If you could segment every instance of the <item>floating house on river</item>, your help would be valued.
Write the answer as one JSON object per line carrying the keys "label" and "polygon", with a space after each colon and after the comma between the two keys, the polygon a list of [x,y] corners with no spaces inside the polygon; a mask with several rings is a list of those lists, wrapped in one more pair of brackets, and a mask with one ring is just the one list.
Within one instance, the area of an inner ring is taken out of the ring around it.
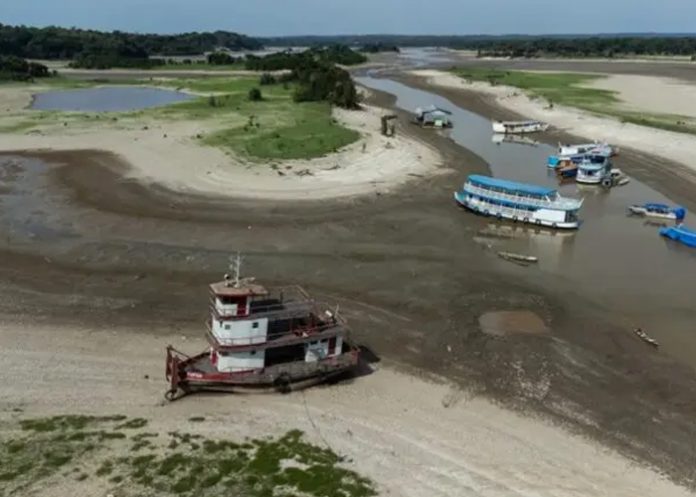
{"label": "floating house on river", "polygon": [[415,119],[417,123],[424,127],[449,128],[453,126],[451,118],[451,112],[437,107],[433,105],[425,108],[417,108],[415,112]]}

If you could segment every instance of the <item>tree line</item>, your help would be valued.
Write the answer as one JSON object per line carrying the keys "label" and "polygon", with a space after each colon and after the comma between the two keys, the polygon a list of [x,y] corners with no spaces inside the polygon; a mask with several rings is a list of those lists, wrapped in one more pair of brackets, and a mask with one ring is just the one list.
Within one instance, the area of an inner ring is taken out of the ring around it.
{"label": "tree line", "polygon": [[73,59],[76,67],[104,68],[117,66],[126,67],[149,67],[163,63],[149,58],[153,55],[196,55],[222,48],[233,50],[253,50],[263,48],[258,40],[241,34],[223,31],[204,33],[197,32],[169,35],[127,33],[119,31],[105,32],[72,28],[49,27],[43,28],[4,25],[0,24],[0,54],[32,59]]}
{"label": "tree line", "polygon": [[251,55],[247,55],[245,61],[246,70],[265,71],[292,70],[300,66],[305,66],[313,62],[327,64],[354,65],[366,62],[367,58],[362,54],[355,51],[344,45],[333,45],[324,47],[314,47],[302,52],[298,52],[286,51],[275,53],[262,57]]}
{"label": "tree line", "polygon": [[639,55],[696,55],[696,36],[682,35],[626,34],[605,35],[551,35],[547,36],[525,35],[348,35],[326,36],[299,36],[268,38],[260,38],[259,41],[270,46],[312,46],[332,44],[340,44],[359,47],[369,46],[428,47],[444,47],[458,49],[478,50],[482,55],[494,55],[518,57],[534,57],[543,55],[565,57]]}
{"label": "tree line", "polygon": [[15,81],[27,81],[36,78],[49,77],[51,74],[45,65],[33,62],[29,62],[24,59],[14,56],[8,56],[0,55],[0,81],[14,80]]}
{"label": "tree line", "polygon": [[671,55],[696,56],[696,37],[629,37],[613,38],[591,37],[589,38],[569,38],[565,39],[551,38],[540,38],[520,40],[505,40],[482,42],[477,42],[471,48],[477,49],[479,56],[514,57],[521,57],[530,58],[547,56],[560,57],[608,57],[638,55]]}

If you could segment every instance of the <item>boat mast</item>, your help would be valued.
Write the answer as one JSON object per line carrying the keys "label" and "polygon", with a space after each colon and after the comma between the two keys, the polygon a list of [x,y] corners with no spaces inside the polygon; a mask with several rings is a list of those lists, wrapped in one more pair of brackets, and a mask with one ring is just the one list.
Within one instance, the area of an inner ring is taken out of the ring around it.
{"label": "boat mast", "polygon": [[243,260],[239,251],[234,255],[229,257],[230,263],[228,267],[234,277],[232,279],[229,274],[225,274],[225,280],[227,286],[232,286],[235,288],[239,288],[241,283],[241,268]]}

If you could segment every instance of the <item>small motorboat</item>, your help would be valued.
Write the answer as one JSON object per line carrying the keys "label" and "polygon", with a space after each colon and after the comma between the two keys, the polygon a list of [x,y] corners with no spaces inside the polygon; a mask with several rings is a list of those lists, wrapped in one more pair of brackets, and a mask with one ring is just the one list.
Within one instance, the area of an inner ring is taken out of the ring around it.
{"label": "small motorboat", "polygon": [[683,220],[686,214],[686,209],[680,206],[674,207],[665,204],[657,203],[646,203],[641,205],[635,204],[628,207],[629,214],[632,214],[658,218],[676,220]]}
{"label": "small motorboat", "polygon": [[663,228],[658,231],[660,235],[682,243],[690,247],[696,247],[696,230],[691,229],[679,224],[679,225]]}
{"label": "small motorboat", "polygon": [[528,120],[530,121],[493,121],[492,126],[494,133],[509,134],[521,134],[541,132],[545,131],[549,128],[549,124],[539,121]]}

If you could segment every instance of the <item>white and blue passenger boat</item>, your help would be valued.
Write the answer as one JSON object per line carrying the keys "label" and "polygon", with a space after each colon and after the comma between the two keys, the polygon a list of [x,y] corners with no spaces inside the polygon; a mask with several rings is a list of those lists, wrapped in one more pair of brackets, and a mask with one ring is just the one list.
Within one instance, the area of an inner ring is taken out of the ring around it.
{"label": "white and blue passenger boat", "polygon": [[454,192],[454,197],[458,204],[480,214],[522,222],[555,228],[574,229],[579,227],[578,212],[582,204],[582,200],[561,197],[555,189],[540,186],[532,185],[478,175],[470,175],[460,191]]}
{"label": "white and blue passenger boat", "polygon": [[612,165],[609,156],[602,154],[587,154],[578,165],[578,169],[576,179],[577,183],[594,184],[608,182],[606,186],[611,186],[612,182],[611,177],[611,171]]}

